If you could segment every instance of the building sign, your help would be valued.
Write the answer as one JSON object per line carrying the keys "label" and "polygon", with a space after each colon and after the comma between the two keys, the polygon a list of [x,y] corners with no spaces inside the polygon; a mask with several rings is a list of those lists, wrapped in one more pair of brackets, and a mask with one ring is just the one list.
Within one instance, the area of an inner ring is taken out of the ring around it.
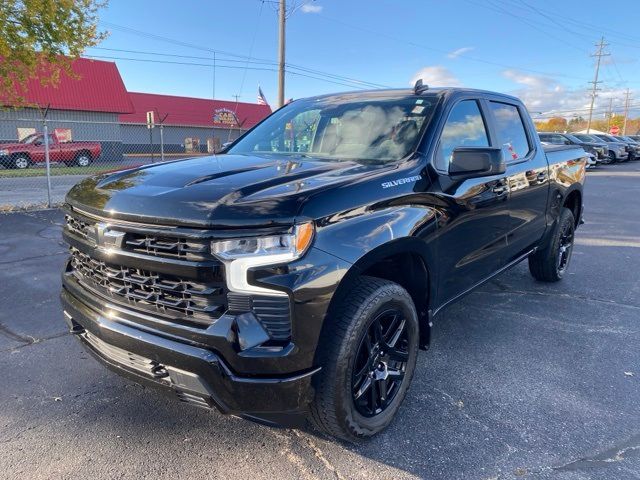
{"label": "building sign", "polygon": [[27,137],[36,133],[36,129],[35,128],[27,127],[17,127],[17,131],[18,141],[21,141]]}
{"label": "building sign", "polygon": [[72,130],[68,128],[56,128],[53,133],[58,143],[72,142]]}
{"label": "building sign", "polygon": [[219,108],[214,111],[213,120],[214,123],[229,125],[237,125],[239,123],[235,114],[232,110],[225,108]]}

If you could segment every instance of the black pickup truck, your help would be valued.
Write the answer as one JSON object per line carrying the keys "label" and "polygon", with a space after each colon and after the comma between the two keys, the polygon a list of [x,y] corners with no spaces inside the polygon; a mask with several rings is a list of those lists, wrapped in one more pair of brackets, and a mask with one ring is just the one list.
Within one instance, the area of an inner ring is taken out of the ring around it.
{"label": "black pickup truck", "polygon": [[516,97],[468,89],[431,89],[418,83],[415,88],[336,94],[298,100],[280,108],[218,155],[163,163],[89,178],[76,185],[67,195],[64,237],[71,247],[61,294],[65,318],[73,334],[105,365],[137,381],[161,387],[182,401],[272,425],[301,426],[308,421],[329,434],[348,439],[372,436],[389,424],[401,405],[414,374],[418,350],[428,347],[433,318],[447,305],[518,262],[528,259],[531,274],[540,281],[554,282],[562,279],[570,260],[576,227],[581,221],[586,160],[583,148],[567,146],[542,148],[527,110]]}

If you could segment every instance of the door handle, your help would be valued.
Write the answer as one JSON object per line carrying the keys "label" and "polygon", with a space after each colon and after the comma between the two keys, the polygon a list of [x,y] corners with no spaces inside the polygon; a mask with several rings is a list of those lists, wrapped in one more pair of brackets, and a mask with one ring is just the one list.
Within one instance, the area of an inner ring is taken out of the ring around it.
{"label": "door handle", "polygon": [[538,182],[541,183],[547,180],[547,173],[545,172],[540,172],[539,174],[538,172],[537,178],[536,176]]}
{"label": "door handle", "polygon": [[501,196],[507,193],[508,191],[508,187],[506,183],[501,182],[494,186],[492,190],[497,196]]}

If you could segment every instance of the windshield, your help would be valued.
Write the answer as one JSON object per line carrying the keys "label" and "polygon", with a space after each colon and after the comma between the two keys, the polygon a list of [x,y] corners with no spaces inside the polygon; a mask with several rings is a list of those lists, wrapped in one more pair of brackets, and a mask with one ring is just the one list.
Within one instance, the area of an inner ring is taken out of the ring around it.
{"label": "windshield", "polygon": [[274,153],[281,154],[296,154],[336,161],[351,160],[371,160],[383,162],[392,162],[400,160],[416,149],[421,133],[428,123],[438,100],[436,96],[392,96],[367,98],[355,95],[338,95],[297,101],[277,111],[233,145],[227,152],[234,154]]}
{"label": "windshield", "polygon": [[32,143],[40,137],[40,134],[33,134],[29,135],[20,141],[19,143],[28,144]]}
{"label": "windshield", "polygon": [[585,141],[583,140],[582,140],[575,136],[570,134],[564,134],[564,136],[572,142],[577,143],[581,143]]}

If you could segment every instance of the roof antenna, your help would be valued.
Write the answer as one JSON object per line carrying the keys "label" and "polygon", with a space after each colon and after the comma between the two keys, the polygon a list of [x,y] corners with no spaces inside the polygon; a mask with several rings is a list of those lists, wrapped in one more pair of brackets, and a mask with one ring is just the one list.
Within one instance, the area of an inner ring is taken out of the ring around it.
{"label": "roof antenna", "polygon": [[418,79],[415,83],[414,88],[414,94],[419,95],[423,93],[429,89],[429,85],[424,85],[422,79]]}

